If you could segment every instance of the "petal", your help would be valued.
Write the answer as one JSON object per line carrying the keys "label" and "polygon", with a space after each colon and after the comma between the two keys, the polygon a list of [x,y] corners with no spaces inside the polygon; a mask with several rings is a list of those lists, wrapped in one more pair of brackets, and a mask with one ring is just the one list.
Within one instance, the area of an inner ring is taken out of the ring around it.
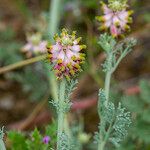
{"label": "petal", "polygon": [[80,46],[78,45],[73,45],[71,48],[72,51],[79,52],[80,50]]}
{"label": "petal", "polygon": [[117,36],[119,34],[118,31],[117,27],[113,25],[112,24],[110,30],[112,35],[115,36]]}
{"label": "petal", "polygon": [[34,54],[35,53],[39,53],[39,46],[34,46],[33,49]]}
{"label": "petal", "polygon": [[112,25],[112,20],[108,20],[110,21],[106,21],[104,24],[104,26],[108,28],[109,27]]}
{"label": "petal", "polygon": [[27,43],[24,47],[23,45],[22,51],[24,52],[28,51],[31,51],[32,48],[32,44],[31,43]]}
{"label": "petal", "polygon": [[53,45],[52,48],[51,53],[52,51],[52,53],[57,51],[57,52],[61,50],[62,46],[61,48],[61,45],[57,44],[55,45]]}
{"label": "petal", "polygon": [[67,50],[66,55],[68,59],[72,59],[70,58],[75,55],[71,50]]}
{"label": "petal", "polygon": [[63,50],[62,50],[58,53],[57,58],[60,59],[64,60],[65,56],[65,54]]}
{"label": "petal", "polygon": [[121,29],[124,30],[125,30],[126,24],[127,26],[127,21],[121,21],[120,24]]}
{"label": "petal", "polygon": [[113,11],[109,8],[108,7],[106,4],[102,4],[102,10],[104,11],[104,15],[105,14],[113,13]]}
{"label": "petal", "polygon": [[39,45],[39,49],[41,53],[45,53],[46,52],[46,48],[47,42],[46,41],[42,41]]}
{"label": "petal", "polygon": [[103,16],[103,17],[105,21],[108,21],[112,19],[113,17],[113,13],[110,13]]}
{"label": "petal", "polygon": [[113,20],[113,22],[114,26],[116,23],[120,23],[120,18],[119,20],[118,16],[114,15]]}
{"label": "petal", "polygon": [[129,16],[127,11],[124,10],[119,12],[118,11],[117,15],[119,19],[125,21],[123,20],[127,20],[128,16]]}

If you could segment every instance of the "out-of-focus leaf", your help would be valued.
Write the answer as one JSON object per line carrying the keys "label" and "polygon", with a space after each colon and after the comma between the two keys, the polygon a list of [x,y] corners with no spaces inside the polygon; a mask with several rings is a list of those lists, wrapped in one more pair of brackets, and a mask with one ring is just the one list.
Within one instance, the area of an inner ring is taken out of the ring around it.
{"label": "out-of-focus leaf", "polygon": [[125,96],[124,98],[123,96],[122,102],[125,107],[131,112],[140,113],[142,112],[144,108],[144,104],[142,102],[138,97],[139,96]]}
{"label": "out-of-focus leaf", "polygon": [[149,109],[145,109],[142,114],[142,119],[146,122],[150,123],[150,107]]}
{"label": "out-of-focus leaf", "polygon": [[26,138],[24,134],[20,132],[13,131],[9,131],[11,132],[8,132],[8,137],[12,145],[11,146],[11,150],[28,150],[27,147],[26,143],[25,142]]}
{"label": "out-of-focus leaf", "polygon": [[139,139],[143,141],[143,142],[148,144],[149,142],[150,144],[150,125],[147,123],[145,123],[139,120],[139,121],[136,122],[132,130],[132,131],[134,135],[135,136]]}
{"label": "out-of-focus leaf", "polygon": [[140,85],[141,95],[140,95],[143,100],[144,102],[145,100],[145,102],[150,104],[150,85],[146,82],[148,81],[143,80],[141,82],[140,80]]}

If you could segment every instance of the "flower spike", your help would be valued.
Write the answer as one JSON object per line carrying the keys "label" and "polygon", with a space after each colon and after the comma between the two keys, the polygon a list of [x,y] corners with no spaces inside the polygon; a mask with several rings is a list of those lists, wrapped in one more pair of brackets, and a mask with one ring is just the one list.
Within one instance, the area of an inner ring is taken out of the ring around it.
{"label": "flower spike", "polygon": [[109,30],[112,36],[115,37],[121,36],[124,32],[129,31],[130,31],[130,28],[128,24],[132,23],[132,19],[131,14],[132,16],[133,11],[128,11],[126,10],[127,6],[127,0],[124,0],[123,2],[120,0],[109,0],[107,5],[103,2],[101,2],[102,10],[104,15],[100,16],[97,16],[96,18],[101,24],[102,25],[98,28],[101,30]]}
{"label": "flower spike", "polygon": [[27,57],[32,57],[34,55],[42,54],[46,53],[46,49],[47,41],[43,40],[42,39],[42,35],[40,33],[36,33],[34,34],[27,34],[27,43],[22,47],[21,51],[26,54]]}
{"label": "flower spike", "polygon": [[67,29],[62,29],[60,36],[57,34],[54,35],[55,44],[53,45],[48,46],[48,58],[50,62],[53,66],[53,68],[55,72],[58,79],[65,77],[69,80],[71,76],[73,76],[77,73],[81,71],[81,64],[84,62],[85,58],[85,54],[80,52],[82,51],[81,50],[86,48],[86,46],[84,45],[79,45],[80,40],[81,42],[81,37],[77,38],[76,37],[76,32],[74,31],[73,30],[72,34],[69,34]]}

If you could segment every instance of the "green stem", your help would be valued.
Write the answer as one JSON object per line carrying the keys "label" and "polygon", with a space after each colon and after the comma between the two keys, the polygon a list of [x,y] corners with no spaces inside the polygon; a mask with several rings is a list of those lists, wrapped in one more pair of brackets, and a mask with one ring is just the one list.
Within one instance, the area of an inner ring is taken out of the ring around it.
{"label": "green stem", "polygon": [[106,74],[105,81],[105,91],[106,101],[106,105],[108,103],[109,97],[110,86],[111,72],[109,70]]}
{"label": "green stem", "polygon": [[17,69],[30,64],[43,60],[46,58],[47,54],[43,54],[45,55],[42,55],[35,57],[25,60],[21,61],[18,62],[4,67],[0,68],[0,74],[2,74],[9,71]]}
{"label": "green stem", "polygon": [[[60,17],[61,13],[59,8],[61,4],[61,1],[63,0],[51,0],[51,2],[49,8],[49,20],[48,33],[50,40],[51,43],[53,41],[53,37],[56,32],[57,32],[59,23],[60,21]],[[51,71],[51,73],[49,75],[49,83],[51,88],[52,96],[57,102],[58,98],[58,87],[55,75],[53,71]]]}
{"label": "green stem", "polygon": [[68,144],[70,147],[71,143],[72,134],[70,129],[69,126],[68,117],[67,119],[68,115],[69,114],[65,114],[64,123],[64,131],[68,138]]}
{"label": "green stem", "polygon": [[5,145],[2,139],[0,139],[0,150],[6,150]]}
{"label": "green stem", "polygon": [[105,88],[104,86],[105,91],[106,101],[106,106],[108,104],[109,96],[110,87],[110,83],[112,72],[112,61],[113,53],[111,52],[107,54],[107,58],[106,62],[107,60],[109,64],[108,67],[105,78]]}
{"label": "green stem", "polygon": [[64,113],[63,112],[59,112],[58,117],[58,123],[57,136],[57,150],[61,150],[61,146],[62,140],[61,135],[62,137],[63,129],[64,117]]}
{"label": "green stem", "polygon": [[[106,99],[106,106],[108,105],[109,97],[110,88],[110,84],[112,72],[112,56],[113,54],[111,53],[107,55],[108,62],[110,62],[110,69],[109,67],[107,73],[106,71],[105,81],[105,85],[104,87]],[[109,136],[110,131],[110,127],[105,134],[103,138],[103,134],[102,136],[100,131],[100,140],[101,140],[98,145],[98,150],[104,150],[105,146],[106,143]],[[100,116],[101,118],[101,123],[102,121],[101,125],[103,123],[103,124],[102,126],[105,128],[102,130],[105,130],[106,123],[104,119],[103,120],[103,116]],[[100,101],[99,104],[97,105],[100,105]],[[100,115],[100,113],[98,114]]]}
{"label": "green stem", "polygon": [[98,149],[99,150],[104,150],[105,143],[103,142],[99,144]]}
{"label": "green stem", "polygon": [[65,93],[66,82],[65,79],[61,81],[60,86],[59,97],[59,101],[58,105],[59,103],[59,108],[57,114],[58,112],[58,121],[57,136],[57,150],[61,150],[61,145],[63,138],[62,140],[62,136],[61,138],[64,128],[64,115],[65,117],[64,108]]}
{"label": "green stem", "polygon": [[50,6],[49,17],[49,25],[48,32],[50,35],[51,42],[53,39],[53,37],[56,32],[57,32],[59,23],[60,21],[60,15],[61,15],[60,11],[61,1],[63,0],[51,0]]}

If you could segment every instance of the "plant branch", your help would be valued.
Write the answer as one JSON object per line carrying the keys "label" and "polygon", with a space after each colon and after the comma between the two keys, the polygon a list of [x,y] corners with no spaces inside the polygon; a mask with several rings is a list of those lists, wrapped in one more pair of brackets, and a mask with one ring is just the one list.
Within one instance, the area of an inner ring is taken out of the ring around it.
{"label": "plant branch", "polygon": [[121,61],[131,50],[130,51],[130,46],[128,46],[118,59],[115,65],[112,70],[112,74],[114,72],[120,63]]}
{"label": "plant branch", "polygon": [[12,64],[4,67],[0,68],[0,74],[1,74],[14,70],[22,67],[36,62],[43,60],[46,58],[46,54],[39,56],[25,60]]}

